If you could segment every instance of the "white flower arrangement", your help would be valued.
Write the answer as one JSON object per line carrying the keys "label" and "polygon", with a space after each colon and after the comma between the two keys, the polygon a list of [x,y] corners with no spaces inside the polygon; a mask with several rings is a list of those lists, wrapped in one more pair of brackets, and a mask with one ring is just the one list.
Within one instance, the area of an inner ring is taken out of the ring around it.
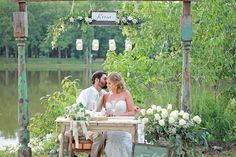
{"label": "white flower arrangement", "polygon": [[65,112],[64,117],[67,118],[72,119],[70,120],[85,121],[89,121],[91,117],[91,112],[81,103],[77,104],[77,103],[70,106],[68,106],[65,108]]}
{"label": "white flower arrangement", "polygon": [[117,19],[116,22],[117,24],[130,25],[135,25],[139,23],[141,23],[139,22],[141,21],[136,18],[132,16],[126,16],[128,17],[124,16],[119,16],[121,17]]}
{"label": "white flower arrangement", "polygon": [[138,117],[142,122],[145,126],[145,138],[149,143],[156,144],[160,142],[158,139],[163,138],[168,141],[172,144],[174,145],[176,151],[176,155],[179,155],[185,153],[185,148],[184,143],[190,143],[190,144],[192,148],[196,145],[202,145],[207,146],[207,142],[205,137],[206,135],[206,131],[202,128],[200,126],[202,119],[198,116],[194,116],[192,119],[192,115],[184,111],[172,110],[173,108],[171,104],[168,104],[166,108],[162,108],[161,106],[153,105],[151,105],[151,107],[147,109],[142,109],[140,110],[140,114]]}

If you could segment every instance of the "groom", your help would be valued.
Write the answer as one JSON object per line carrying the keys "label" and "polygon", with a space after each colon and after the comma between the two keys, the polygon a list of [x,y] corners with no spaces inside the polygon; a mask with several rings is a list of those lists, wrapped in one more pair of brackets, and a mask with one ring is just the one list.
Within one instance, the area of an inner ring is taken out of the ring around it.
{"label": "groom", "polygon": [[[86,106],[88,110],[92,111],[93,110],[98,111],[96,112],[101,111],[102,107],[102,101],[103,97],[106,93],[106,91],[104,90],[106,87],[106,81],[107,73],[102,71],[96,71],[92,76],[92,86],[89,87],[89,88],[82,90],[79,96],[76,101],[77,103],[81,103]],[[100,157],[103,150],[104,144],[105,139],[104,134],[96,132],[91,132],[90,130],[89,135],[89,139],[93,142],[90,154],[89,156],[92,157]]]}

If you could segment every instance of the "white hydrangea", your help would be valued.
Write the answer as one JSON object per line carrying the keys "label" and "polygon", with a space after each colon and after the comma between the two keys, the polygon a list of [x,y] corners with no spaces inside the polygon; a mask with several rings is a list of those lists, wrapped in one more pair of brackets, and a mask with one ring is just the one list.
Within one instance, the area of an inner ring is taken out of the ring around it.
{"label": "white hydrangea", "polygon": [[151,104],[151,108],[154,110],[152,111],[155,111],[157,107],[154,103],[152,106]]}
{"label": "white hydrangea", "polygon": [[45,138],[47,141],[53,138],[53,134],[51,133],[52,134],[47,134]]}
{"label": "white hydrangea", "polygon": [[145,109],[141,109],[140,112],[143,116],[146,114],[146,110]]}
{"label": "white hydrangea", "polygon": [[78,112],[77,115],[77,117],[84,117],[84,115],[85,117],[84,112]]}
{"label": "white hydrangea", "polygon": [[91,115],[93,113],[89,110],[85,110],[85,114],[87,114]]}
{"label": "white hydrangea", "polygon": [[168,111],[166,109],[162,109],[161,112],[162,119],[163,118],[167,118],[168,116]]}
{"label": "white hydrangea", "polygon": [[184,112],[185,113],[182,109],[179,113],[180,116],[183,116]]}
{"label": "white hydrangea", "polygon": [[137,19],[133,19],[132,21],[135,25],[136,23],[137,25],[138,21]]}
{"label": "white hydrangea", "polygon": [[153,114],[153,111],[150,107],[147,111],[148,116],[149,115]]}
{"label": "white hydrangea", "polygon": [[133,20],[133,17],[132,16],[128,16],[127,18],[129,21]]}
{"label": "white hydrangea", "polygon": [[169,129],[169,133],[174,134],[176,134],[176,128],[172,127],[170,128]]}
{"label": "white hydrangea", "polygon": [[172,104],[168,104],[167,106],[167,110],[172,110]]}
{"label": "white hydrangea", "polygon": [[74,103],[76,104],[70,105],[74,108],[79,104]]}
{"label": "white hydrangea", "polygon": [[161,118],[159,114],[157,113],[154,115],[155,119],[156,120],[160,120]]}
{"label": "white hydrangea", "polygon": [[72,23],[75,21],[73,17],[70,17],[69,21]]}
{"label": "white hydrangea", "polygon": [[189,113],[185,112],[183,115],[183,119],[188,120],[189,120]]}
{"label": "white hydrangea", "polygon": [[166,125],[165,124],[165,120],[164,119],[160,119],[162,120],[159,120],[159,124],[162,126]]}
{"label": "white hydrangea", "polygon": [[82,16],[78,16],[77,18],[78,20],[82,20],[84,18]]}
{"label": "white hydrangea", "polygon": [[184,119],[180,119],[179,121],[179,125],[183,126],[184,124],[185,126],[186,122]]}
{"label": "white hydrangea", "polygon": [[172,124],[176,121],[175,120],[173,117],[169,117],[169,121],[167,121],[171,124]]}
{"label": "white hydrangea", "polygon": [[194,116],[193,119],[193,121],[197,123],[198,124],[202,123],[201,122],[201,118],[198,116]]}
{"label": "white hydrangea", "polygon": [[119,24],[120,23],[120,19],[116,19],[116,23]]}
{"label": "white hydrangea", "polygon": [[144,124],[148,123],[149,119],[147,118],[143,118],[142,121],[143,125]]}
{"label": "white hydrangea", "polygon": [[123,17],[121,21],[124,23],[127,23],[127,20]]}
{"label": "white hydrangea", "polygon": [[170,113],[170,117],[174,118],[176,121],[178,118],[178,114],[179,116],[178,110],[175,110]]}
{"label": "white hydrangea", "polygon": [[157,106],[156,108],[157,112],[160,112],[162,110],[161,106]]}
{"label": "white hydrangea", "polygon": [[85,20],[87,23],[91,23],[92,22],[92,18],[90,18],[86,17]]}

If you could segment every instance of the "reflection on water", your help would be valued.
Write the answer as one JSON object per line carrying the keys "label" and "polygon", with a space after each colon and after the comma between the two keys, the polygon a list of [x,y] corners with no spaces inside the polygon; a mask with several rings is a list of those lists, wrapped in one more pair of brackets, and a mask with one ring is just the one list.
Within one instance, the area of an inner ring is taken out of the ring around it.
{"label": "reflection on water", "polygon": [[14,134],[16,135],[10,138],[8,136],[8,138],[3,136],[0,131],[0,148],[3,148],[5,146],[15,146],[17,143],[17,138],[16,140],[17,134],[16,133]]}
{"label": "reflection on water", "polygon": [[[44,110],[40,102],[40,98],[46,94],[50,94],[60,88],[60,83],[65,76],[71,75],[73,80],[78,78],[80,81],[80,88],[82,89],[88,87],[91,83],[90,79],[92,74],[96,69],[87,68],[81,69],[77,71],[60,71],[62,70],[55,71],[27,71],[28,92],[29,102],[29,113],[31,118],[35,113],[40,112]],[[17,71],[12,71],[7,70],[3,71],[0,71],[0,148],[9,144],[17,143],[16,133],[18,130],[18,88]]]}

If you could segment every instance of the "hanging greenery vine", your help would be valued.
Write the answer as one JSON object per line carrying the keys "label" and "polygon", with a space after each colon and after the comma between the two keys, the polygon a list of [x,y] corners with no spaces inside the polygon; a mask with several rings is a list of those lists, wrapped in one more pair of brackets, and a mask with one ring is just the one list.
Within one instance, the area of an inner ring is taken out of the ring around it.
{"label": "hanging greenery vine", "polygon": [[[63,17],[57,20],[54,24],[49,27],[48,36],[51,40],[51,45],[53,50],[55,47],[56,49],[58,40],[63,33],[65,32],[73,25],[80,29],[84,32],[86,32],[87,28],[87,26],[93,22],[93,19],[88,16],[88,13],[72,14],[71,12],[71,14],[65,17]],[[116,21],[115,21],[117,25],[125,26],[126,25],[133,26],[137,25],[141,23],[141,20],[136,17],[132,16],[124,16],[128,14],[122,13],[124,14],[118,14],[118,17]]]}

